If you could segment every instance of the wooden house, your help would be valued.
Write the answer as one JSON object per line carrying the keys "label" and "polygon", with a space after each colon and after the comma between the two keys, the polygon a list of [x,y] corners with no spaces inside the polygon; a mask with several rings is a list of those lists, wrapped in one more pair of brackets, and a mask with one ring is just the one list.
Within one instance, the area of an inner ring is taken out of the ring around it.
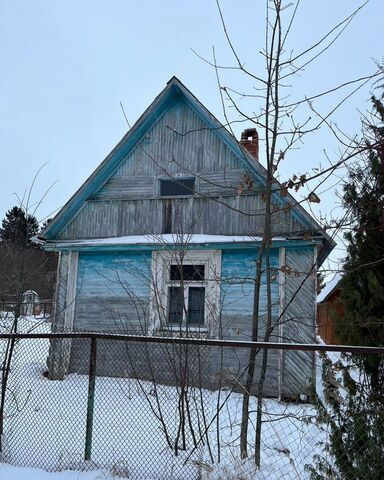
{"label": "wooden house", "polygon": [[[91,331],[139,333],[157,335],[199,335],[216,338],[249,340],[251,336],[255,264],[264,224],[266,171],[258,160],[258,139],[255,129],[245,130],[239,143],[178,79],[174,77],[118,144],[44,230],[41,240],[47,250],[59,251],[60,257],[58,271],[54,331]],[[274,326],[272,341],[312,343],[315,337],[316,271],[333,247],[333,242],[310,215],[288,194],[273,193],[273,240],[270,248],[272,309]],[[265,391],[267,395],[294,396],[307,392],[314,373],[313,355],[307,352],[271,351]],[[74,341],[70,343],[52,343],[49,362],[51,378],[60,378],[70,371],[86,371],[88,363],[83,344]],[[204,384],[213,388],[218,377],[225,371],[227,379],[246,364],[248,352],[227,353],[219,366],[212,352],[204,372]],[[123,351],[110,358],[105,350],[97,370],[106,375],[122,375],[127,372],[127,360]],[[265,273],[262,279],[259,333],[262,340],[266,309]],[[160,355],[155,365],[166,381],[167,367]]]}

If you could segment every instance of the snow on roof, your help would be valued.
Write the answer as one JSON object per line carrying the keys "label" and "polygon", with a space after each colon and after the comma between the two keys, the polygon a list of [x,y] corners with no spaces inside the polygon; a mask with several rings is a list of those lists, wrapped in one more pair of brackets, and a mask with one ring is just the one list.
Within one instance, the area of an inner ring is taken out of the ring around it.
{"label": "snow on roof", "polygon": [[[121,245],[132,245],[153,244],[157,245],[180,244],[185,244],[224,243],[237,243],[261,241],[262,237],[252,236],[235,236],[217,235],[195,234],[188,235],[186,234],[164,234],[152,235],[146,235],[126,236],[106,238],[63,241],[56,242],[56,247],[75,246],[98,246]],[[275,237],[272,241],[281,241],[286,239],[283,237]]]}
{"label": "snow on roof", "polygon": [[341,279],[343,274],[337,273],[325,286],[317,297],[317,303],[319,303],[323,302],[326,298],[333,290],[337,285]]}

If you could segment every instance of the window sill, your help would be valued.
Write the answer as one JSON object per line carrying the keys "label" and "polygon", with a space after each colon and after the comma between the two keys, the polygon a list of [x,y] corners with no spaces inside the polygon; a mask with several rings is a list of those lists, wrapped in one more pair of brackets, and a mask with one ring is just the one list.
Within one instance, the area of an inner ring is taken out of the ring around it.
{"label": "window sill", "polygon": [[164,199],[180,199],[178,198],[184,199],[193,198],[197,196],[196,194],[191,194],[187,195],[160,195],[154,198],[159,200]]}

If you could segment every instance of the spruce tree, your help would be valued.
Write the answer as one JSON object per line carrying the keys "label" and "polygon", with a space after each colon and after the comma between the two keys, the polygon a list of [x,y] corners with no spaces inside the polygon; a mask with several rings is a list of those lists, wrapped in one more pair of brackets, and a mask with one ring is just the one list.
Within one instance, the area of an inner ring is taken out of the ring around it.
{"label": "spruce tree", "polygon": [[[372,97],[373,107],[372,122],[365,125],[365,138],[367,153],[349,172],[349,177],[344,187],[343,202],[351,228],[345,236],[347,243],[347,256],[344,262],[341,301],[344,307],[344,314],[336,318],[337,336],[344,343],[352,345],[384,346],[384,106],[382,100]],[[332,361],[328,355],[322,355],[324,395],[317,398],[319,423],[326,424],[330,436],[323,444],[323,453],[315,456],[314,465],[308,466],[312,479],[363,480],[379,480],[384,478],[384,355],[350,354],[341,355],[339,361]]]}
{"label": "spruce tree", "polygon": [[33,215],[27,214],[27,216],[22,208],[15,206],[6,212],[5,218],[2,221],[1,237],[4,241],[9,242],[18,247],[26,246],[31,243],[31,238],[38,233],[39,227],[37,219]]}
{"label": "spruce tree", "polygon": [[373,97],[375,116],[378,120],[378,125],[370,125],[366,127],[366,143],[369,148],[367,157],[363,163],[357,165],[350,173],[348,182],[344,188],[344,206],[348,213],[350,220],[353,224],[350,232],[345,235],[348,244],[347,251],[347,256],[344,266],[344,275],[341,283],[342,289],[342,301],[344,305],[345,313],[337,322],[337,333],[340,339],[349,344],[358,344],[370,346],[384,345],[384,192],[384,107],[382,101]]}

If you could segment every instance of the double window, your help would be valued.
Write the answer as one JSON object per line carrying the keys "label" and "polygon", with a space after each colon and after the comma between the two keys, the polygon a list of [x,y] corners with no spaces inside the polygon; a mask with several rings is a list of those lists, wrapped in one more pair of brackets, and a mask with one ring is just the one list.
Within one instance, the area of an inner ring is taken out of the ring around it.
{"label": "double window", "polygon": [[183,252],[154,252],[153,257],[152,314],[153,325],[156,329],[160,329],[211,330],[215,325],[219,311],[220,291],[219,283],[221,264],[220,251],[195,251],[187,250]]}
{"label": "double window", "polygon": [[169,278],[167,282],[167,323],[170,325],[177,325],[200,326],[204,325],[206,280],[205,277],[205,264],[178,264],[170,263],[168,270]]}

